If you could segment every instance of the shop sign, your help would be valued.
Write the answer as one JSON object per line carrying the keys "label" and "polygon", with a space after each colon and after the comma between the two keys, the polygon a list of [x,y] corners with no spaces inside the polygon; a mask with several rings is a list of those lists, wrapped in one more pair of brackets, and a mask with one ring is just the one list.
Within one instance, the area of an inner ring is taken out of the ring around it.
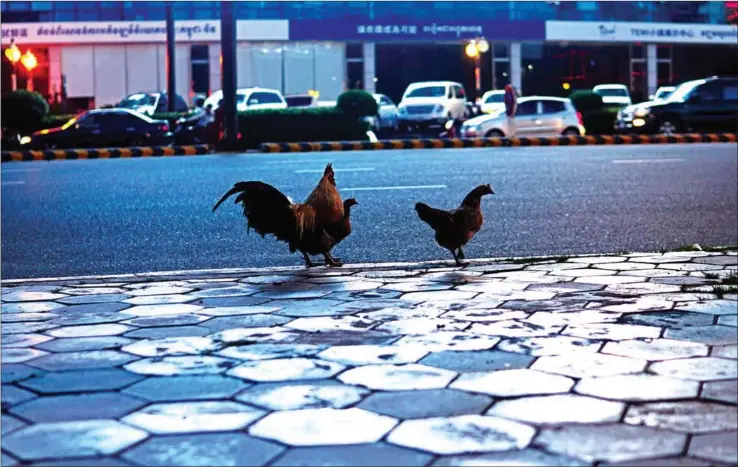
{"label": "shop sign", "polygon": [[546,21],[545,30],[545,39],[551,41],[611,42],[681,43],[702,44],[719,44],[734,45],[738,44],[738,27],[731,25],[694,24],[672,23],[596,22],[561,21]]}
{"label": "shop sign", "polygon": [[330,20],[290,20],[289,40],[326,40],[349,41],[392,41],[396,42],[413,41],[455,41],[484,37],[489,40],[543,40],[545,35],[545,23],[541,21],[475,21],[421,22],[409,20],[377,21],[354,19],[334,19]]}
{"label": "shop sign", "polygon": [[[12,37],[20,44],[62,44],[145,43],[166,43],[166,23],[162,21],[137,21],[129,22],[121,21],[119,22],[67,22],[45,23],[2,23],[2,44],[8,43]],[[288,32],[288,20],[247,20],[237,22],[238,39],[249,40],[286,40]],[[180,42],[220,42],[220,22],[216,20],[175,21],[175,41]]]}

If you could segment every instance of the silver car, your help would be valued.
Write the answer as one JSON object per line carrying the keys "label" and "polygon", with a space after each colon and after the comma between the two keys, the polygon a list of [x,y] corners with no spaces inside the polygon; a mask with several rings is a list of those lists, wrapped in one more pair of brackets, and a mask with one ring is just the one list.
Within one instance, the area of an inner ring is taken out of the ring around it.
{"label": "silver car", "polygon": [[374,97],[378,104],[379,110],[377,117],[374,119],[373,126],[375,130],[378,130],[386,128],[390,128],[397,131],[399,127],[399,116],[398,109],[396,106],[388,96],[381,94],[373,94]]}
{"label": "silver car", "polygon": [[461,138],[520,136],[532,136],[537,137],[567,135],[586,135],[581,114],[577,112],[570,99],[554,97],[531,96],[518,99],[517,113],[513,119],[514,129],[510,128],[510,124],[504,109],[491,114],[482,115],[466,121],[461,128]]}

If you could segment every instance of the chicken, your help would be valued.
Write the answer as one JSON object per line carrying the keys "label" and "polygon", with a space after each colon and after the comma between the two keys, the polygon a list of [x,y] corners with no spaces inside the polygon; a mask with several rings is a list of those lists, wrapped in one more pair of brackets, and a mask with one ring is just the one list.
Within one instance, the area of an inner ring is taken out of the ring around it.
{"label": "chicken", "polygon": [[481,198],[486,195],[494,193],[490,185],[486,184],[474,188],[464,199],[457,209],[450,211],[445,211],[433,208],[423,203],[416,203],[415,208],[420,219],[432,227],[435,232],[435,239],[440,246],[449,250],[452,254],[457,265],[464,266],[469,264],[461,262],[465,257],[461,247],[466,245],[481,228],[484,220],[480,206]]}
{"label": "chicken", "polygon": [[323,254],[328,265],[337,266],[343,265],[331,256],[330,250],[350,233],[350,207],[356,203],[355,199],[342,202],[335,186],[335,180],[332,168],[329,163],[317,187],[310,195],[305,203],[292,203],[290,199],[273,186],[257,181],[238,182],[213,206],[213,212],[227,199],[234,194],[239,193],[235,200],[235,204],[242,203],[249,231],[252,228],[263,237],[270,234],[279,240],[288,243],[291,252],[300,251],[308,267],[315,265],[309,255]]}

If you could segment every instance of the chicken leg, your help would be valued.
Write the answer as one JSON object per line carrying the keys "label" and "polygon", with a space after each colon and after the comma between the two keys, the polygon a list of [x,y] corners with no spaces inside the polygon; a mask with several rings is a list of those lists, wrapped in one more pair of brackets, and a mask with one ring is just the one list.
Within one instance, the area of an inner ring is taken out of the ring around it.
{"label": "chicken leg", "polygon": [[323,254],[325,259],[325,264],[332,267],[339,267],[343,266],[343,263],[339,260],[335,258],[334,259],[330,253],[331,252],[327,252]]}
{"label": "chicken leg", "polygon": [[465,259],[465,256],[460,246],[458,249],[458,258],[462,260]]}
{"label": "chicken leg", "polygon": [[302,252],[306,265],[308,268],[317,266],[317,264],[312,261],[310,257],[306,252],[302,251]]}

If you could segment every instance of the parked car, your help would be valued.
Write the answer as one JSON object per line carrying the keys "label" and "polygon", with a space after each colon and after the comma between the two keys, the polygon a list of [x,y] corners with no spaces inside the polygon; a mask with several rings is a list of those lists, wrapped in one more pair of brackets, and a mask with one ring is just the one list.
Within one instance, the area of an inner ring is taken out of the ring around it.
{"label": "parked car", "polygon": [[628,89],[625,85],[617,84],[601,84],[603,85],[598,85],[593,88],[593,93],[600,95],[604,104],[610,104],[626,106],[632,104],[631,96]]}
{"label": "parked car", "polygon": [[[250,88],[240,88],[236,90],[236,105],[239,112],[250,110],[281,109],[287,108],[287,103],[279,90],[255,87]],[[205,101],[205,106],[210,105],[212,106],[213,111],[220,107],[223,95],[222,89],[212,93]]]}
{"label": "parked car", "polygon": [[482,96],[481,101],[481,111],[487,114],[496,112],[505,109],[504,98],[505,90],[491,90],[493,91],[488,91]]}
{"label": "parked car", "polygon": [[22,148],[35,149],[40,149],[108,147],[123,147],[149,145],[171,145],[174,139],[167,120],[154,120],[147,116],[129,109],[113,108],[115,109],[99,109],[87,111],[73,118],[60,127],[38,131],[29,136],[21,138]]}
{"label": "parked car", "polygon": [[297,94],[293,95],[288,95],[283,97],[286,102],[288,107],[313,107],[317,106],[318,101],[316,97],[308,94]]}
{"label": "parked car", "polygon": [[655,133],[669,135],[686,132],[709,132],[720,131],[735,132],[738,126],[736,122],[736,109],[738,109],[738,78],[730,77],[711,77],[706,79],[696,80],[683,83],[665,100],[656,100],[629,106],[618,113],[615,126],[616,131],[623,133]]}
{"label": "parked car", "polygon": [[388,96],[381,94],[373,94],[374,97],[379,107],[379,111],[374,123],[374,130],[377,131],[383,129],[390,128],[397,131],[399,127],[399,114],[397,106],[394,103]]}
{"label": "parked car", "polygon": [[[168,93],[164,91],[160,92],[143,92],[132,94],[124,98],[121,102],[117,104],[117,108],[129,109],[150,116],[156,113],[161,113],[168,112]],[[175,94],[175,112],[185,112],[190,108],[184,98],[180,94]]]}
{"label": "parked car", "polygon": [[400,126],[407,127],[410,131],[417,127],[441,127],[450,119],[462,119],[466,111],[466,92],[461,84],[449,81],[439,81],[435,82],[421,82],[409,84],[398,107]]}
{"label": "parked car", "polygon": [[651,96],[650,100],[665,100],[676,90],[676,86],[663,86],[658,88],[655,94]]}
{"label": "parked car", "polygon": [[[515,130],[515,136],[535,136],[584,135],[585,131],[581,114],[577,112],[570,99],[554,97],[532,96],[518,99],[517,113],[514,118]],[[461,137],[465,138],[486,137],[503,137],[511,134],[507,117],[503,109],[492,114],[485,114],[462,123],[461,132]]]}

